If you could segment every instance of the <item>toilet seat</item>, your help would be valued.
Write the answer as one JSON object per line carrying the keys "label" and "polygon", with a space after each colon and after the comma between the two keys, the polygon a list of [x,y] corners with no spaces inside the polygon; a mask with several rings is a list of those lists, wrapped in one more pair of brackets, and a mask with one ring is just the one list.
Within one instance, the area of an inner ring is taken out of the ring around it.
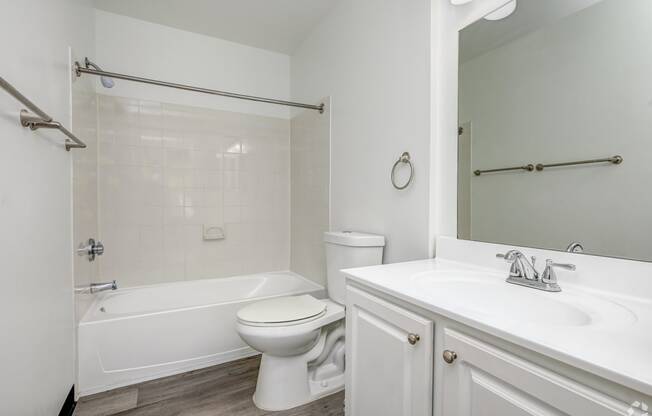
{"label": "toilet seat", "polygon": [[245,325],[258,326],[283,326],[303,324],[319,318],[325,315],[327,311],[327,303],[317,299],[309,295],[302,295],[300,296],[293,296],[281,297],[260,301],[247,306],[237,312],[238,321]]}

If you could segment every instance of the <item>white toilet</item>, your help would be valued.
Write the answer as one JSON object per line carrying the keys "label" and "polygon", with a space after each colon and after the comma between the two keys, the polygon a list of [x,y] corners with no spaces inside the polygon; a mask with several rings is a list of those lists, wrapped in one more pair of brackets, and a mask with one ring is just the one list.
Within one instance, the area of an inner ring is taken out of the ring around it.
{"label": "white toilet", "polygon": [[345,278],[340,269],[381,264],[385,242],[383,236],[346,231],[342,232],[328,232],[324,234],[327,268],[327,287],[329,299],[317,299],[309,295],[275,298],[257,302],[238,311],[237,331],[246,343],[263,354],[253,401],[260,409],[272,411],[286,410],[312,401],[343,389],[345,363],[344,330]]}

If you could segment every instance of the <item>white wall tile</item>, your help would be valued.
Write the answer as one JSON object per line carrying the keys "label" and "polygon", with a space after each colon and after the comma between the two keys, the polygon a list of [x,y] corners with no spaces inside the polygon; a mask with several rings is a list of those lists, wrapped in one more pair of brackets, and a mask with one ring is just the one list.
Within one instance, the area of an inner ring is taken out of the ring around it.
{"label": "white wall tile", "polygon": [[224,206],[224,222],[225,224],[232,223],[239,223],[241,220],[241,207],[239,206]]}
{"label": "white wall tile", "polygon": [[[74,247],[90,238],[98,238],[98,186],[97,169],[98,159],[97,148],[98,144],[97,119],[97,98],[90,85],[76,85],[72,92],[72,129],[74,133],[83,138],[88,147],[84,151],[72,152],[73,170],[73,241]],[[80,288],[87,287],[98,279],[99,271],[98,262],[89,262],[86,257],[73,256],[74,265],[73,269],[75,286]],[[94,298],[88,294],[76,294],[76,320],[78,321],[82,318]]]}
{"label": "white wall tile", "polygon": [[[291,270],[324,285],[326,284],[326,275],[325,252],[323,242],[323,233],[329,229],[330,143],[330,105],[327,105],[324,114],[305,111],[298,114],[291,121],[291,233]],[[282,189],[283,184],[282,176],[272,176],[266,179],[265,189]],[[282,205],[275,208],[281,210]]]}
{"label": "white wall tile", "polygon": [[[103,259],[101,273],[104,279],[115,278],[125,287],[187,279],[211,278],[289,268],[290,166],[289,121],[265,117],[119,98],[100,95],[98,105],[100,233],[107,236],[107,254]],[[205,224],[223,226],[226,237],[223,241],[203,241],[201,226]]]}

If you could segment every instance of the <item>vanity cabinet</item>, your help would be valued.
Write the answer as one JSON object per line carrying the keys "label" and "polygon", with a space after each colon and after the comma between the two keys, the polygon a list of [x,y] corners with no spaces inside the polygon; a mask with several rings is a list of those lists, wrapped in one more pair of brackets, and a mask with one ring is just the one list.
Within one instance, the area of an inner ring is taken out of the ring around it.
{"label": "vanity cabinet", "polygon": [[433,322],[370,294],[349,286],[347,292],[346,344],[347,348],[346,411],[347,416],[391,415],[396,416],[432,416],[432,377],[434,341],[433,336]]}
{"label": "vanity cabinet", "polygon": [[443,415],[468,416],[487,416],[491,415],[514,416],[548,415],[611,416],[628,414],[628,405],[576,382],[472,337],[453,330],[444,329],[444,348],[439,358],[443,361],[442,394]]}
{"label": "vanity cabinet", "polygon": [[642,402],[650,403],[650,398],[608,381],[594,377],[523,348],[511,346],[505,341],[452,320],[363,286],[347,285],[346,346],[347,361],[346,376],[346,416],[617,416],[642,416],[646,412],[629,403]]}

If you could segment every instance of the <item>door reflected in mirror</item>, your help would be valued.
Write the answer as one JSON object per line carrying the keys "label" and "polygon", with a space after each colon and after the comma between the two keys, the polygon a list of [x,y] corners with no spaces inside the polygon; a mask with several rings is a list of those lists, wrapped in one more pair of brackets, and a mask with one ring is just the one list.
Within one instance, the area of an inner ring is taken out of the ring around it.
{"label": "door reflected in mirror", "polygon": [[464,239],[652,261],[652,62],[652,0],[517,0],[515,11],[497,20],[482,19],[460,31],[458,181],[458,237]]}

